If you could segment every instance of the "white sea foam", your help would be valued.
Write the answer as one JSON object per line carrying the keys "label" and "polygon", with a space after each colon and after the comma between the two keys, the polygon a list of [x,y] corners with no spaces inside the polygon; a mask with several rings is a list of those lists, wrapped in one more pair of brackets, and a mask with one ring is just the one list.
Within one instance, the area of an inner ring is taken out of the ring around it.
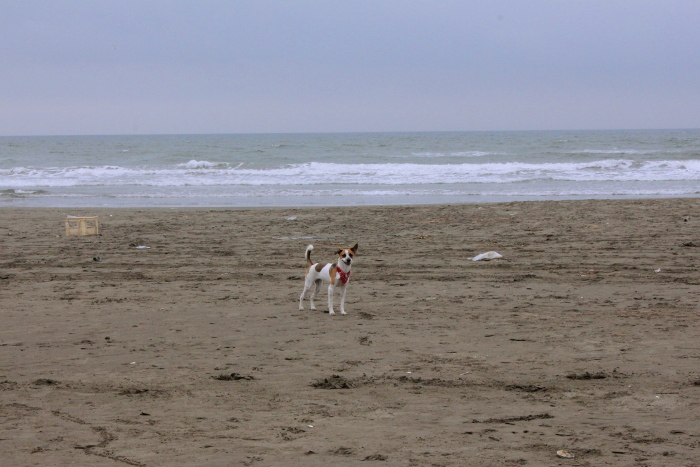
{"label": "white sea foam", "polygon": [[179,167],[184,167],[188,169],[212,168],[220,164],[204,161],[190,160],[189,162],[176,165]]}
{"label": "white sea foam", "polygon": [[238,165],[234,167],[205,161],[193,161],[168,168],[103,166],[97,167],[37,168],[18,167],[0,170],[0,185],[14,188],[86,186],[211,186],[318,185],[329,184],[352,185],[409,185],[477,183],[511,183],[542,180],[583,181],[700,181],[700,160],[637,161],[624,159],[611,159],[587,162],[565,163],[523,163],[519,162],[471,164],[343,164],[314,162],[264,169]]}

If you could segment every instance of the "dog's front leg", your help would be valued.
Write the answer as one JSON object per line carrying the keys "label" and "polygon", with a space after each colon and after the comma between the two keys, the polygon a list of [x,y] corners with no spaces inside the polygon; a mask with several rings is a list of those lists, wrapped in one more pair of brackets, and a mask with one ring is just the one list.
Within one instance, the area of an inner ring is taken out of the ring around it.
{"label": "dog's front leg", "polygon": [[328,288],[328,304],[329,312],[330,316],[335,314],[333,307],[333,299],[334,289],[335,287],[332,283]]}
{"label": "dog's front leg", "polygon": [[345,297],[347,289],[347,284],[341,286],[341,296],[340,305],[341,315],[346,315],[344,308]]}

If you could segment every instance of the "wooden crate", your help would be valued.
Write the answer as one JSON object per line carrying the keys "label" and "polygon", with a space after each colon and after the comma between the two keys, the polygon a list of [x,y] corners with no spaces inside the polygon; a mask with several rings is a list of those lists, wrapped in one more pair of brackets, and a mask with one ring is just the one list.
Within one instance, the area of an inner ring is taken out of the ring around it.
{"label": "wooden crate", "polygon": [[66,236],[77,235],[97,235],[99,232],[99,228],[98,217],[67,217],[65,221],[66,231]]}

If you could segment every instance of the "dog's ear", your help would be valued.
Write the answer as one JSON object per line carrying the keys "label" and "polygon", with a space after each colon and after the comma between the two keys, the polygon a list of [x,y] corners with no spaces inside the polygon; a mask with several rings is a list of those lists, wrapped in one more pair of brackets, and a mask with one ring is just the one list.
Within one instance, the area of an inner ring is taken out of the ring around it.
{"label": "dog's ear", "polygon": [[358,249],[358,244],[356,244],[350,249],[354,252],[352,253],[356,253]]}

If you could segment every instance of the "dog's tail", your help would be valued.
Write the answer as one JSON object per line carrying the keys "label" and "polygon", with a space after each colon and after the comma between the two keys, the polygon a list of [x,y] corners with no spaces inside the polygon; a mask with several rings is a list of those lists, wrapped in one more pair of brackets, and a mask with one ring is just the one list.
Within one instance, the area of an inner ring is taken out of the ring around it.
{"label": "dog's tail", "polygon": [[308,266],[311,266],[313,264],[311,260],[311,252],[313,249],[314,248],[313,245],[308,245],[308,247],[306,249],[305,256],[307,263]]}

